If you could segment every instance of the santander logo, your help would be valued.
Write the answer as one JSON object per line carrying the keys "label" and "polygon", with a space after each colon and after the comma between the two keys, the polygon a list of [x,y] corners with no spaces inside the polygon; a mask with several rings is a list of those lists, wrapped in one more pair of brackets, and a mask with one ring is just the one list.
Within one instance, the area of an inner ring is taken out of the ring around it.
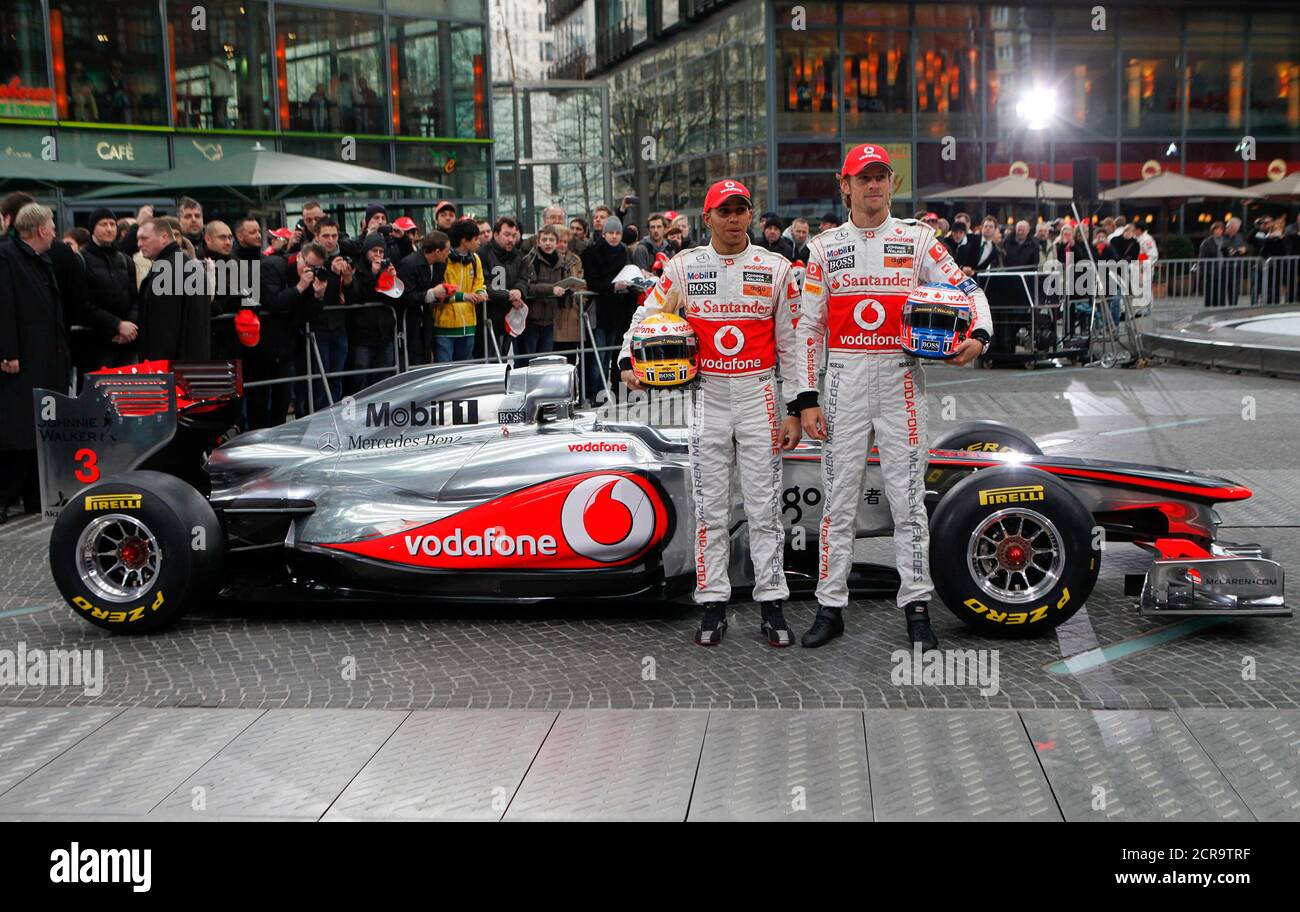
{"label": "santander logo", "polygon": [[854,306],[853,315],[854,321],[864,330],[873,331],[877,329],[884,323],[886,316],[885,308],[879,301],[869,298],[864,298]]}
{"label": "santander logo", "polygon": [[564,536],[571,548],[581,556],[600,562],[617,562],[638,553],[649,543],[656,527],[655,508],[646,492],[627,477],[618,475],[596,475],[581,482],[569,493],[562,508],[561,525]]}
{"label": "santander logo", "polygon": [[715,333],[714,344],[720,354],[729,357],[736,355],[743,349],[745,342],[745,337],[739,328],[731,324],[726,324]]}

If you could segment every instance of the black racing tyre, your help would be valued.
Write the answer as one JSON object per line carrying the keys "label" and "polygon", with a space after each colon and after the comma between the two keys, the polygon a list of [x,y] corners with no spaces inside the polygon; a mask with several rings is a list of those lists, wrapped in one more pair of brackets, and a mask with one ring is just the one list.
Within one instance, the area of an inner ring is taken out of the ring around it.
{"label": "black racing tyre", "polygon": [[1013,452],[1031,455],[1042,455],[1042,451],[1033,439],[1016,427],[997,421],[982,420],[964,423],[945,432],[930,443],[931,449],[948,450],[962,450],[988,452]]}
{"label": "black racing tyre", "polygon": [[83,489],[64,507],[51,534],[49,555],[53,579],[70,606],[85,620],[97,626],[121,633],[149,633],[170,625],[218,584],[225,541],[216,515],[204,496],[180,479],[158,472],[133,470]]}
{"label": "black racing tyre", "polygon": [[931,519],[931,565],[936,591],[956,617],[980,632],[997,636],[1027,638],[1044,634],[1072,616],[1085,602],[1094,588],[1100,569],[1100,551],[1094,549],[1093,518],[1066,484],[1042,470],[1020,466],[1000,466],[977,471],[960,482],[944,495]]}

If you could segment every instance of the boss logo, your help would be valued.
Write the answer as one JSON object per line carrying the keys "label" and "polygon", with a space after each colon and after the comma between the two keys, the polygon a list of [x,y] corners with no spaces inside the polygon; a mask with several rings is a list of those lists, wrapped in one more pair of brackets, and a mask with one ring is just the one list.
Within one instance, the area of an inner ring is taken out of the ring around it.
{"label": "boss logo", "polygon": [[828,263],[828,270],[833,271],[852,269],[854,266],[854,257],[851,255],[845,257],[830,259]]}
{"label": "boss logo", "polygon": [[690,296],[713,295],[717,294],[716,287],[716,282],[688,282],[687,288],[687,292]]}

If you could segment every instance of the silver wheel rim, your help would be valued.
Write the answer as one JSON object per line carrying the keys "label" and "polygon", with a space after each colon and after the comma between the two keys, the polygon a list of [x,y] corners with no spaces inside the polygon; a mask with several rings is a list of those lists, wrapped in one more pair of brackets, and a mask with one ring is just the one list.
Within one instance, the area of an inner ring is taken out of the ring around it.
{"label": "silver wheel rim", "polygon": [[94,518],[81,533],[76,547],[78,572],[82,583],[99,597],[109,602],[122,603],[137,600],[152,587],[160,572],[162,557],[156,538],[148,527],[137,518],[121,514],[108,514]]}
{"label": "silver wheel rim", "polygon": [[967,562],[972,577],[984,593],[1001,602],[1019,604],[1040,599],[1058,584],[1065,565],[1065,552],[1062,536],[1052,521],[1036,511],[1010,507],[996,512],[984,518],[970,537]]}

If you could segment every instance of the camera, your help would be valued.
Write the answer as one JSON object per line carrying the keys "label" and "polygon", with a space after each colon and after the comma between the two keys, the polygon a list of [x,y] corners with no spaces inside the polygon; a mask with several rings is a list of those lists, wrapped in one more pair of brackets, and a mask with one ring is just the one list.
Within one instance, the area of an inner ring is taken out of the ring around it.
{"label": "camera", "polygon": [[385,258],[380,261],[379,266],[379,272],[382,272],[388,269],[392,265],[390,260],[387,258]]}
{"label": "camera", "polygon": [[382,224],[377,227],[377,232],[386,238],[391,236],[394,230],[392,226],[388,224]]}
{"label": "camera", "polygon": [[333,272],[331,270],[328,265],[322,266],[309,267],[316,279],[323,281],[328,281]]}

